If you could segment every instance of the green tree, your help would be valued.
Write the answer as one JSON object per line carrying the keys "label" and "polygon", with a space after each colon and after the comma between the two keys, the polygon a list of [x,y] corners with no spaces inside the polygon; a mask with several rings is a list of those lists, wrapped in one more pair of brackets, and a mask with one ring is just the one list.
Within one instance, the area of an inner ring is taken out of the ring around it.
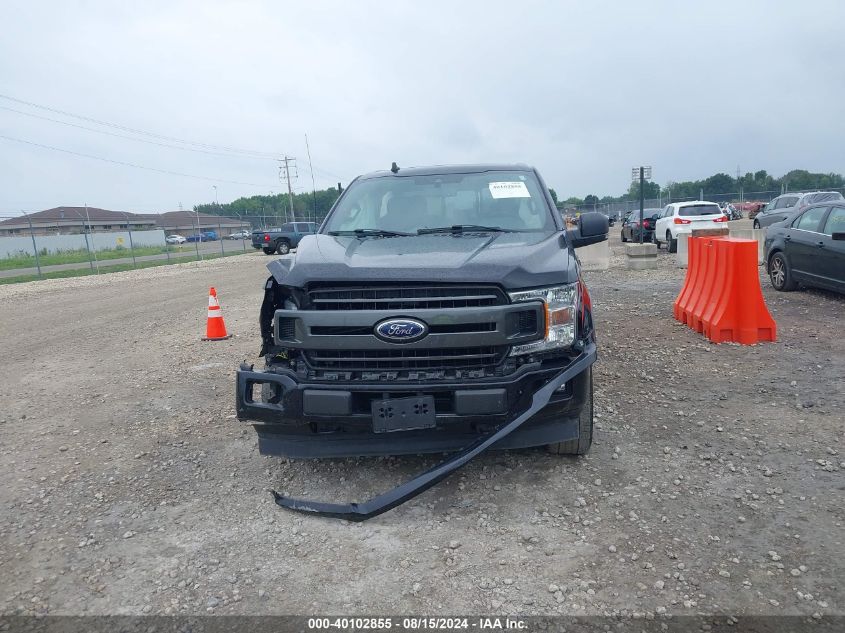
{"label": "green tree", "polygon": [[[229,203],[220,205],[210,203],[195,205],[194,210],[199,212],[230,217],[250,216],[251,223],[257,227],[262,224],[277,225],[290,220],[290,200],[288,194],[279,193],[271,196],[262,196],[258,195],[239,198]],[[339,196],[340,192],[335,187],[313,192],[307,192],[293,195],[293,207],[297,221],[321,221]]]}
{"label": "green tree", "polygon": [[599,198],[593,194],[589,194],[584,198],[583,205],[586,207],[593,207],[599,203]]}
{"label": "green tree", "polygon": [[[645,181],[643,189],[644,193],[644,198],[647,199],[657,198],[659,194],[660,188],[658,184],[651,181]],[[629,187],[628,193],[625,197],[629,200],[639,200],[640,194],[640,185],[639,181],[633,181]]]}
{"label": "green tree", "polygon": [[738,191],[737,181],[729,175],[722,173],[718,173],[706,179],[703,184],[704,194],[725,194],[734,193]]}
{"label": "green tree", "polygon": [[558,204],[558,197],[556,192],[553,188],[549,188],[549,192],[553,200],[556,205]]}

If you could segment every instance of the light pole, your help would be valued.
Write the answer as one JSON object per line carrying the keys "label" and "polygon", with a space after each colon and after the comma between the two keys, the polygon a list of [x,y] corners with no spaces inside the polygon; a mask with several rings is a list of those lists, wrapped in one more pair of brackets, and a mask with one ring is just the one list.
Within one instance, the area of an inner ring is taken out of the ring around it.
{"label": "light pole", "polygon": [[211,186],[213,187],[215,194],[215,205],[218,209],[219,208],[218,195],[218,189],[216,185]]}
{"label": "light pole", "polygon": [[652,170],[651,166],[646,167],[641,166],[632,168],[632,180],[635,181],[639,180],[639,242],[643,243],[643,224],[644,202],[644,184],[646,180],[650,180],[652,176]]}

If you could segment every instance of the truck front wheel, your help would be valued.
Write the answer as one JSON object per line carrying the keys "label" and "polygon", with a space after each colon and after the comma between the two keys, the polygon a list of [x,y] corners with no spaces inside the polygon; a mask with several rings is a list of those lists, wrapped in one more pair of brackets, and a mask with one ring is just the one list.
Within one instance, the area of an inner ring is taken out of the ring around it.
{"label": "truck front wheel", "polygon": [[287,255],[290,251],[290,245],[287,240],[280,240],[276,246],[276,252],[280,255]]}
{"label": "truck front wheel", "polygon": [[587,453],[591,447],[593,434],[593,389],[592,368],[589,369],[588,386],[589,393],[587,402],[585,402],[578,416],[579,424],[579,433],[578,438],[574,439],[547,445],[548,452],[559,455],[582,455]]}

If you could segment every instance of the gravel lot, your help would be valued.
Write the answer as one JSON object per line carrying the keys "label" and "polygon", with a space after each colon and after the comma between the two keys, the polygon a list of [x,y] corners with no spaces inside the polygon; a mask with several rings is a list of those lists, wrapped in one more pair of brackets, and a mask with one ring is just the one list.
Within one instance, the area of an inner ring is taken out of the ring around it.
{"label": "gravel lot", "polygon": [[[233,375],[240,360],[255,360],[259,345],[257,315],[267,258],[256,254],[129,273],[0,287],[0,439],[0,612],[30,614],[482,613],[543,614],[845,614],[845,455],[843,451],[845,352],[843,297],[816,291],[777,294],[764,278],[764,294],[779,327],[779,342],[749,347],[713,344],[671,319],[671,305],[684,276],[663,251],[659,271],[631,272],[622,269],[616,229],[612,270],[587,273],[601,341],[595,380],[598,430],[592,452],[584,459],[561,458],[534,451],[488,453],[445,482],[394,511],[360,525],[293,515],[274,506],[268,488],[328,500],[361,500],[407,479],[436,460],[431,457],[294,462],[258,456],[253,430],[233,418]],[[201,343],[208,289],[216,285],[232,340]]]}

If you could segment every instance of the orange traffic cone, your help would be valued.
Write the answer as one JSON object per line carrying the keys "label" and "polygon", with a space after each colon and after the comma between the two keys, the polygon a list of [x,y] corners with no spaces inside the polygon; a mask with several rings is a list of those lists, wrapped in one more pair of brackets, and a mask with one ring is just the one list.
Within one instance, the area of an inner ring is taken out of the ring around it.
{"label": "orange traffic cone", "polygon": [[206,336],[201,340],[226,340],[232,336],[227,333],[221,309],[217,298],[217,294],[215,288],[211,286],[209,294],[207,325]]}

